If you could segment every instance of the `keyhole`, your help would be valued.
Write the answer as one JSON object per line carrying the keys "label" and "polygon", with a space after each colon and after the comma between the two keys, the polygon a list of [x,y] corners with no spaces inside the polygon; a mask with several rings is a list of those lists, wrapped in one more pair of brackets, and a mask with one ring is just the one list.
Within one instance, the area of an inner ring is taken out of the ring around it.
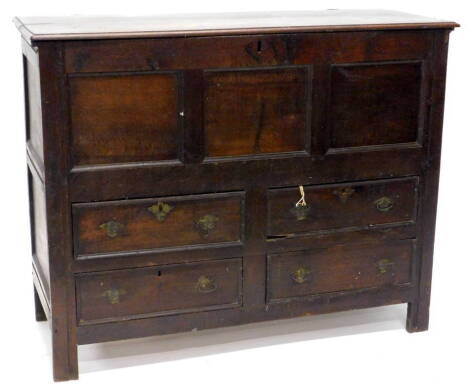
{"label": "keyhole", "polygon": [[157,276],[161,276],[162,274],[161,270],[158,270],[157,272]]}
{"label": "keyhole", "polygon": [[257,51],[258,53],[262,51],[262,42],[260,39],[257,44]]}

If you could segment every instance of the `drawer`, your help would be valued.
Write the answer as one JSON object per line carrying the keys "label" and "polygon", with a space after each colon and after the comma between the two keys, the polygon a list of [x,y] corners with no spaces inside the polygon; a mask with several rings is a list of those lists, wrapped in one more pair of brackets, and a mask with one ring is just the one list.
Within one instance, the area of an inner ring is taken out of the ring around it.
{"label": "drawer", "polygon": [[73,209],[74,231],[74,247],[76,256],[129,252],[134,253],[138,251],[147,250],[222,243],[242,242],[242,234],[244,195],[241,191],[215,194],[182,196],[153,199],[122,200],[118,201],[74,204]]}
{"label": "drawer", "polygon": [[300,187],[295,187],[272,189],[268,192],[268,215],[267,232],[268,236],[278,236],[327,230],[347,229],[352,230],[365,228],[376,225],[409,223],[415,221],[417,200],[418,177],[413,178],[371,181],[313,186],[304,186],[305,200],[306,205],[297,204],[301,197]]}
{"label": "drawer", "polygon": [[414,240],[401,241],[376,245],[351,245],[273,255],[268,255],[268,301],[279,300],[294,297],[299,297],[318,294],[356,290],[409,283],[411,278],[411,270],[414,248]]}
{"label": "drawer", "polygon": [[79,324],[96,323],[117,320],[142,318],[159,315],[183,313],[236,307],[241,306],[242,272],[242,259],[228,259],[201,263],[121,270],[109,272],[95,273],[79,275],[76,279]]}

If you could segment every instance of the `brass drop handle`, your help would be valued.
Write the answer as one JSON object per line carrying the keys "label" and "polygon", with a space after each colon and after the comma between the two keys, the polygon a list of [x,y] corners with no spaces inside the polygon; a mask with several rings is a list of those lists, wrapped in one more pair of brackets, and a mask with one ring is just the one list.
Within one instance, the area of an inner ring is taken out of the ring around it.
{"label": "brass drop handle", "polygon": [[117,236],[121,235],[124,229],[124,225],[116,221],[112,220],[107,222],[100,225],[99,228],[105,232],[108,237],[113,238],[117,237]]}
{"label": "brass drop handle", "polygon": [[381,212],[385,212],[389,211],[393,208],[394,204],[394,202],[391,198],[387,197],[381,197],[375,201],[375,205],[378,211],[379,210]]}
{"label": "brass drop handle", "polygon": [[199,277],[199,278],[196,286],[198,291],[202,293],[210,293],[216,290],[217,289],[217,285],[215,282],[215,280],[207,276],[203,275]]}
{"label": "brass drop handle", "polygon": [[307,203],[305,197],[305,193],[303,185],[299,185],[300,198],[296,203],[294,207],[290,211],[296,218],[298,221],[307,219],[308,216],[310,211],[310,207]]}
{"label": "brass drop handle", "polygon": [[304,283],[309,280],[309,277],[311,273],[311,271],[309,268],[305,267],[302,266],[295,270],[291,275],[292,280],[297,283],[300,284]]}

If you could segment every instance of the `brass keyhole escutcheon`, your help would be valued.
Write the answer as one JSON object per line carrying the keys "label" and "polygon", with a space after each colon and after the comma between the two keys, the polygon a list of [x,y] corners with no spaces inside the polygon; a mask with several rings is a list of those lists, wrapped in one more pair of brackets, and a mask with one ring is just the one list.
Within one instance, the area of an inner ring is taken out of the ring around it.
{"label": "brass keyhole escutcheon", "polygon": [[333,192],[334,194],[338,196],[338,197],[342,203],[346,203],[347,200],[353,195],[355,191],[353,188],[349,187],[344,187],[346,188],[337,189]]}
{"label": "brass keyhole escutcheon", "polygon": [[381,212],[385,212],[389,211],[393,208],[394,204],[393,200],[391,198],[387,197],[381,197],[375,201],[375,205],[378,211],[379,210]]}
{"label": "brass keyhole escutcheon", "polygon": [[311,272],[310,268],[304,267],[303,266],[296,269],[291,275],[291,279],[292,277],[293,281],[299,284],[305,283],[307,280],[308,282]]}
{"label": "brass keyhole escutcheon", "polygon": [[124,227],[124,225],[116,221],[109,221],[105,223],[104,223],[99,226],[100,229],[105,231],[106,235],[111,238],[114,238],[122,234]]}
{"label": "brass keyhole escutcheon", "polygon": [[217,228],[217,221],[218,223],[219,219],[217,216],[209,214],[205,215],[196,222],[196,227],[201,234],[205,237],[207,237],[210,233],[212,231]]}
{"label": "brass keyhole escutcheon", "polygon": [[113,305],[116,304],[120,303],[120,296],[126,294],[126,290],[120,289],[109,289],[105,291],[104,291],[102,295],[102,296],[107,298],[109,303]]}
{"label": "brass keyhole escutcheon", "polygon": [[217,286],[214,279],[211,278],[204,275],[199,277],[198,281],[196,286],[198,291],[202,293],[209,293],[215,291],[217,288]]}
{"label": "brass keyhole escutcheon", "polygon": [[377,262],[377,269],[380,274],[385,274],[393,270],[394,262],[388,259],[382,259]]}
{"label": "brass keyhole escutcheon", "polygon": [[166,203],[159,201],[158,203],[153,205],[147,209],[150,212],[156,217],[159,222],[163,222],[166,218],[169,213],[174,209],[174,207]]}

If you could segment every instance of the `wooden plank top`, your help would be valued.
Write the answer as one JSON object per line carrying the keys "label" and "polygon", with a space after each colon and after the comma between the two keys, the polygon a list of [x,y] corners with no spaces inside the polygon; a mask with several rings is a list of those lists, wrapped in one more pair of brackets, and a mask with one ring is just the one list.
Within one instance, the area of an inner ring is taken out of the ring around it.
{"label": "wooden plank top", "polygon": [[24,38],[30,41],[95,39],[194,36],[206,36],[236,34],[299,32],[401,29],[444,28],[450,29],[460,26],[455,22],[419,16],[395,11],[381,10],[326,10],[322,11],[249,12],[245,13],[182,14],[132,17],[118,16],[20,17],[13,19]]}

